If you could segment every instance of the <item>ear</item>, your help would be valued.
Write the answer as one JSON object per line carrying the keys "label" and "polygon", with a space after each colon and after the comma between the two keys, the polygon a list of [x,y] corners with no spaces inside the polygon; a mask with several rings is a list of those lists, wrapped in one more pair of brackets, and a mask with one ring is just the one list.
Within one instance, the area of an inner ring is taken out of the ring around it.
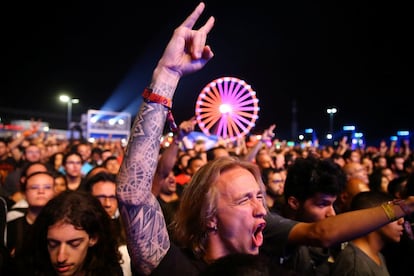
{"label": "ear", "polygon": [[89,239],[89,241],[88,246],[91,247],[92,247],[98,242],[99,238],[96,236],[91,236]]}
{"label": "ear", "polygon": [[348,194],[346,192],[342,192],[342,194],[341,192],[339,196],[341,201],[342,202],[347,202],[348,198]]}
{"label": "ear", "polygon": [[217,231],[217,219],[215,215],[213,218],[209,219],[209,221],[207,223],[207,229],[211,230],[212,231]]}
{"label": "ear", "polygon": [[299,209],[300,205],[300,203],[295,197],[291,196],[290,196],[287,201],[289,207],[293,210],[297,211]]}

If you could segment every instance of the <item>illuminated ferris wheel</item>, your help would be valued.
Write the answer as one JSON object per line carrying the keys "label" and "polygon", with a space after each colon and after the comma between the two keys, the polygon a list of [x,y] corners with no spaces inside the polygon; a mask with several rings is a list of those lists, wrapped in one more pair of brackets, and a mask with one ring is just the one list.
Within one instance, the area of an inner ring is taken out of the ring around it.
{"label": "illuminated ferris wheel", "polygon": [[224,139],[232,141],[249,133],[258,118],[259,107],[258,104],[259,101],[256,96],[256,92],[243,80],[233,77],[222,77],[211,82],[203,88],[198,97],[195,110],[196,118],[198,125],[205,135],[209,135],[213,134],[219,136]]}

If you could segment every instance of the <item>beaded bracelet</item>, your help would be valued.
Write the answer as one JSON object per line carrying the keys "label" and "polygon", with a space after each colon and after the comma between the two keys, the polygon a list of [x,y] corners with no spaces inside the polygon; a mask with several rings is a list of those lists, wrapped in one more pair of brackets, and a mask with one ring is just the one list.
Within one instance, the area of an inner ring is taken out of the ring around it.
{"label": "beaded bracelet", "polygon": [[381,206],[383,209],[386,215],[390,222],[397,220],[397,218],[394,211],[393,207],[394,205],[392,201],[391,201],[381,204]]}

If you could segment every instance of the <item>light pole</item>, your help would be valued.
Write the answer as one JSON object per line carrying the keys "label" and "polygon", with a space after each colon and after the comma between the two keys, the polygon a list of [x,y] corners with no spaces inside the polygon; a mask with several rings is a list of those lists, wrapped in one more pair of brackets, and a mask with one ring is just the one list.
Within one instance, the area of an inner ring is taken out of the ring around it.
{"label": "light pole", "polygon": [[72,117],[72,104],[76,104],[79,103],[79,99],[72,98],[67,95],[60,95],[59,100],[62,102],[67,103],[67,127],[69,132],[70,132]]}
{"label": "light pole", "polygon": [[337,111],[338,110],[334,107],[326,109],[328,114],[329,114],[329,134],[333,135],[333,117],[334,115]]}

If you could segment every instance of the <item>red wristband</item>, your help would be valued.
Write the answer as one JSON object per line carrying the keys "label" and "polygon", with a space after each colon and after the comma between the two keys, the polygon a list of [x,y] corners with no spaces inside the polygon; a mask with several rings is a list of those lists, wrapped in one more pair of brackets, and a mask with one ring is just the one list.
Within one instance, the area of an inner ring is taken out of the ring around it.
{"label": "red wristband", "polygon": [[171,131],[175,133],[178,133],[179,129],[176,124],[173,115],[171,111],[172,106],[172,102],[171,99],[169,99],[160,95],[153,93],[151,88],[145,88],[143,93],[142,95],[145,101],[148,102],[152,102],[160,104],[168,108],[167,119],[169,123]]}
{"label": "red wristband", "polygon": [[172,103],[171,99],[169,99],[160,95],[153,93],[152,89],[148,88],[145,88],[143,93],[142,95],[144,99],[148,102],[152,102],[157,103],[163,105],[169,109],[173,108],[172,107]]}

